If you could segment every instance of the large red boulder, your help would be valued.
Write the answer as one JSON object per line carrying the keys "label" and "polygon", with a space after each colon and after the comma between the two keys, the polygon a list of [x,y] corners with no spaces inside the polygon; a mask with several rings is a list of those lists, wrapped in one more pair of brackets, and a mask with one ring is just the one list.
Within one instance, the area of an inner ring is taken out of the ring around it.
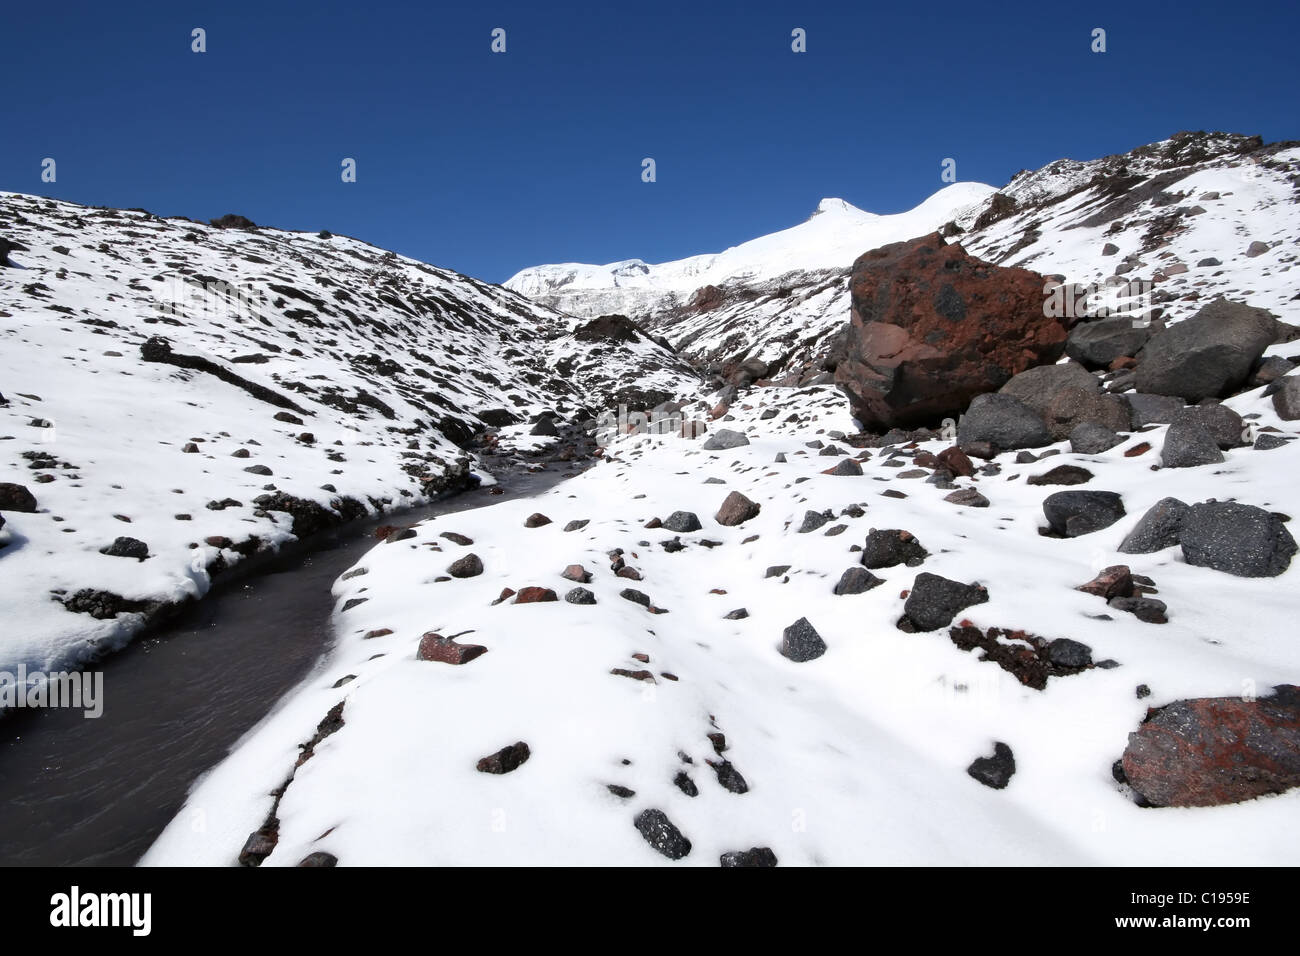
{"label": "large red boulder", "polygon": [[1064,353],[1069,320],[1045,315],[1045,277],[1029,270],[1001,267],[982,261],[935,233],[912,240],[884,246],[861,255],[853,265],[850,283],[852,314],[834,377],[849,395],[855,416],[869,429],[929,425],[962,413],[975,395],[997,390],[1014,375],[1036,365],[1054,362]]}
{"label": "large red boulder", "polygon": [[1154,806],[1210,806],[1234,803],[1300,786],[1300,688],[1285,684],[1276,688],[1273,696],[1254,700],[1238,698],[1208,698],[1180,700],[1150,712],[1144,723],[1131,735],[1122,759],[1123,773],[1133,789]]}

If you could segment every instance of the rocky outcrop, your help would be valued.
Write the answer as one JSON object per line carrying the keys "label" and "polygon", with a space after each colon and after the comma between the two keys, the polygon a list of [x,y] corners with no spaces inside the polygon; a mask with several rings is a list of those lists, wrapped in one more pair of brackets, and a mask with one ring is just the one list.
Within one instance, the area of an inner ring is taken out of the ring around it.
{"label": "rocky outcrop", "polygon": [[1246,384],[1266,348],[1275,341],[1283,330],[1272,312],[1219,298],[1206,305],[1195,315],[1153,336],[1137,357],[1136,385],[1139,392],[1180,397],[1192,403],[1208,398],[1227,398]]}
{"label": "rocky outcrop", "polygon": [[961,413],[976,395],[997,390],[1014,375],[1036,365],[1056,361],[1064,352],[1068,329],[1067,320],[1044,316],[1044,276],[1029,270],[991,266],[935,233],[906,242],[892,244],[867,252],[854,263],[851,278],[852,316],[835,369],[835,381],[849,394],[854,413],[868,430],[929,423]]}

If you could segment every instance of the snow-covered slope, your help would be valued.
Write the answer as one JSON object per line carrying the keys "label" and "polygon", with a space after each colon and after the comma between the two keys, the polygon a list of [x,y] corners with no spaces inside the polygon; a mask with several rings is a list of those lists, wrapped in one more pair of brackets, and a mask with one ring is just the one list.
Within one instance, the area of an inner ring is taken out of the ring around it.
{"label": "snow-covered slope", "polygon": [[[4,608],[0,669],[55,667],[121,644],[156,605],[204,593],[214,572],[279,543],[320,523],[415,503],[464,482],[468,467],[489,480],[462,445],[490,422],[532,447],[549,439],[522,437],[541,411],[574,422],[621,399],[695,393],[698,378],[678,358],[645,337],[621,343],[571,335],[577,321],[502,289],[343,237],[266,229],[220,228],[133,211],[91,208],[18,194],[0,193],[0,235],[9,257],[0,277],[0,482],[24,484],[38,500],[35,514],[0,505],[0,607]],[[121,536],[144,543],[146,560],[100,553]]]}
{"label": "snow-covered slope", "polygon": [[691,358],[729,374],[747,359],[770,378],[805,384],[818,381],[850,312],[848,274],[854,258],[875,247],[940,230],[978,256],[1003,265],[1020,265],[1082,284],[1135,280],[1151,283],[1150,303],[1163,306],[1168,322],[1180,321],[1217,294],[1270,309],[1285,321],[1300,322],[1300,304],[1290,272],[1300,254],[1300,144],[1263,144],[1258,138],[1231,134],[1184,133],[1122,154],[1089,161],[1060,160],[1036,171],[1020,173],[1000,192],[972,182],[945,187],[911,213],[877,217],[829,199],[808,222],[721,253],[651,267],[638,262],[599,266],[559,265],[526,269],[506,284],[538,301],[575,313],[623,312],[664,336]]}
{"label": "snow-covered slope", "polygon": [[865,249],[931,232],[949,221],[971,219],[995,190],[979,183],[956,183],[942,189],[914,209],[894,215],[876,215],[857,208],[838,198],[823,199],[805,222],[788,229],[745,242],[720,253],[694,256],[686,259],[653,265],[635,259],[600,266],[569,263],[524,269],[506,282],[504,287],[573,315],[588,316],[617,313],[641,318],[688,303],[702,287],[773,279],[784,274],[846,269]]}
{"label": "snow-covered slope", "polygon": [[[750,445],[715,452],[680,438],[631,436],[615,441],[605,462],[542,496],[426,522],[409,541],[377,546],[336,584],[338,645],[315,675],[203,782],[145,859],[146,864],[234,864],[247,844],[248,860],[290,866],[317,852],[346,865],[404,864],[669,865],[633,825],[645,811],[659,811],[691,844],[675,865],[717,865],[722,853],[769,847],[780,864],[1290,864],[1300,852],[1300,791],[1212,809],[1143,809],[1111,768],[1148,709],[1182,697],[1239,695],[1297,679],[1294,625],[1300,561],[1279,577],[1249,580],[1185,563],[1176,547],[1144,555],[1118,555],[1115,549],[1147,508],[1166,495],[1193,502],[1226,497],[1296,515],[1300,440],[1272,450],[1236,448],[1220,466],[1150,471],[1164,425],[1098,455],[1077,455],[1062,443],[1046,461],[1023,464],[1007,453],[960,486],[980,489],[989,507],[957,506],[914,465],[911,445],[865,453],[858,476],[823,473],[852,454],[837,432],[852,428],[843,396],[830,388],[758,390],[721,425],[747,433]],[[896,627],[908,591],[923,571],[986,586],[989,599],[958,614],[980,628],[1007,628],[1009,645],[1068,637],[1089,646],[1095,666],[1028,686],[982,655],[958,648],[946,629],[908,634]],[[1096,475],[1085,487],[1120,493],[1129,516],[1103,531],[1071,539],[1042,536],[1044,488],[1026,482],[1059,464],[1084,466]],[[864,593],[834,594],[841,573],[858,565],[864,538],[871,528],[908,530],[929,554],[920,565],[879,568],[882,583]],[[1170,621],[1149,624],[1075,588],[1121,560],[1154,579]],[[504,588],[574,588],[573,563],[589,571],[592,603],[496,601]],[[997,742],[1010,746],[1016,770],[1004,790],[983,786],[964,771]],[[805,617],[828,645],[823,657],[798,664],[779,653],[783,629]],[[416,658],[427,631],[488,649],[461,666]],[[1256,423],[1296,432],[1256,390],[1228,402]],[[736,527],[713,518],[733,490],[761,505],[760,513]],[[480,759],[526,743],[528,760],[506,774],[479,771]],[[701,530],[674,533],[652,524],[679,510],[698,514]],[[450,579],[445,569],[472,552],[483,561],[480,576]],[[823,526],[801,534],[809,510],[833,515]],[[643,593],[659,614],[621,596],[629,586]],[[525,527],[531,512],[543,512],[552,523]],[[929,440],[914,451],[938,452],[949,443]]]}

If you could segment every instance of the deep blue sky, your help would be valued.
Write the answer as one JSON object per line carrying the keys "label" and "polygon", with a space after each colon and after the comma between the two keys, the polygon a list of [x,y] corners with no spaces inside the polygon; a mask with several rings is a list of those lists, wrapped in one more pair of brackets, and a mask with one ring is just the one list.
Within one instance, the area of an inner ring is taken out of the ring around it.
{"label": "deep blue sky", "polygon": [[[1062,157],[1095,158],[1194,128],[1259,133],[1269,140],[1300,138],[1299,4],[1291,3],[995,3],[747,2],[527,3],[245,2],[98,2],[6,3],[0,30],[4,85],[0,127],[0,188],[202,219],[236,211],[266,225],[339,232],[496,282],[541,261],[667,260],[721,248],[804,220],[822,196],[838,196],[876,213],[908,209],[940,187],[940,162],[955,157],[958,178],[1002,185],[1016,172]],[[1090,53],[1090,31],[1108,30],[1108,53]],[[507,53],[489,52],[492,28],[507,29]],[[206,28],[208,52],[190,52],[190,30]],[[808,53],[790,52],[792,28],[807,30]],[[358,182],[340,182],[342,158],[357,159]],[[657,160],[657,183],[640,181],[643,156]],[[40,162],[56,158],[58,182],[40,182]]]}

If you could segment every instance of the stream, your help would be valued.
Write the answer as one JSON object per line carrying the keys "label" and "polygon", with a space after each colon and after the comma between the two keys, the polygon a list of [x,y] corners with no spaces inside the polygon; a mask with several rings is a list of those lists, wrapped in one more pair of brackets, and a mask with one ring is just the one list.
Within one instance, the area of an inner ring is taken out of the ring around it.
{"label": "stream", "polygon": [[224,585],[220,581],[206,597],[96,665],[103,673],[105,706],[102,717],[87,720],[77,709],[24,710],[0,720],[0,866],[134,865],[182,806],[193,782],[216,763],[290,691],[304,679],[331,645],[332,586],[337,577],[377,543],[372,533],[381,524],[404,524],[541,493],[578,470],[552,465],[542,471],[501,476],[501,495],[479,488],[404,513],[366,520],[322,534],[307,547],[273,559],[257,572]]}

